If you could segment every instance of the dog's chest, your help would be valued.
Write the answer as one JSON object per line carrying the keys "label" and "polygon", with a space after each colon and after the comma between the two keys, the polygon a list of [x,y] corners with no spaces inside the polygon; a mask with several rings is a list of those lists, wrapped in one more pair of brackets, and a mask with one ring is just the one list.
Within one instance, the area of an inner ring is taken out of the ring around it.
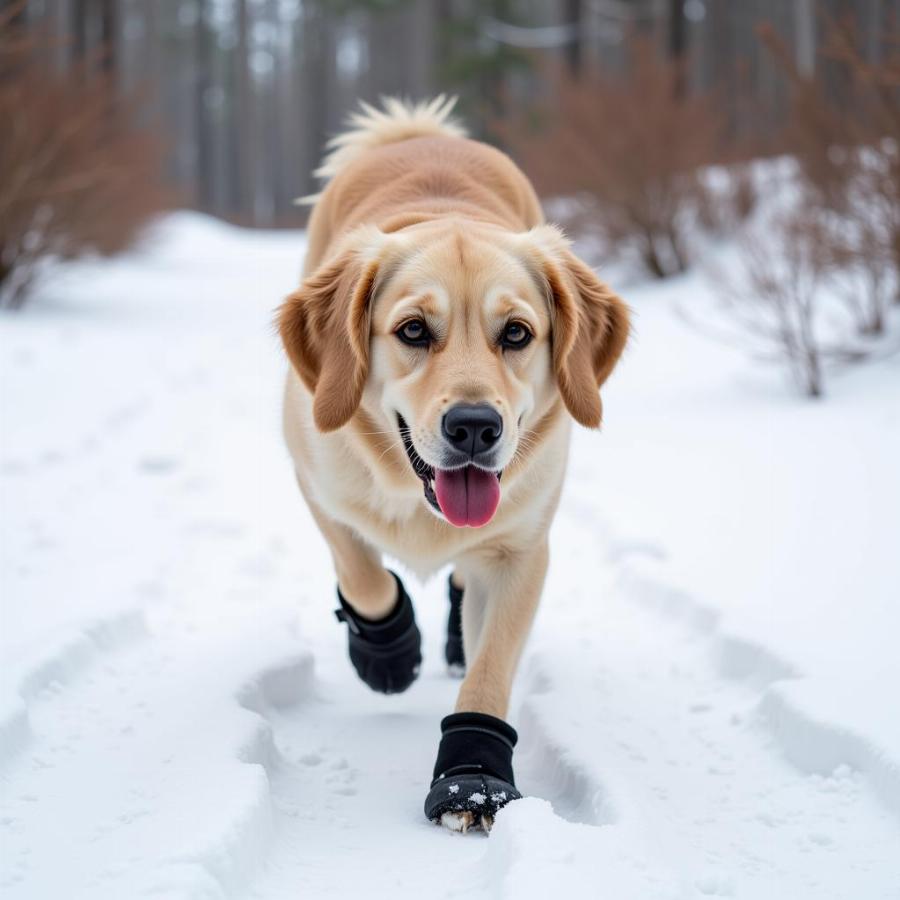
{"label": "dog's chest", "polygon": [[440,520],[426,508],[421,497],[411,498],[384,497],[374,503],[362,506],[349,497],[333,497],[335,513],[375,548],[396,558],[422,577],[432,573],[469,550],[490,541],[497,532],[495,523],[483,529],[460,529]]}

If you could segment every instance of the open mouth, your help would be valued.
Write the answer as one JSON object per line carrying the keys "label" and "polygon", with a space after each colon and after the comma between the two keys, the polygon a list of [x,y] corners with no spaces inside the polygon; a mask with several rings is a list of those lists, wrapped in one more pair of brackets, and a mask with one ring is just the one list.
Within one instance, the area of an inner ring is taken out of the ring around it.
{"label": "open mouth", "polygon": [[405,450],[413,470],[422,482],[425,499],[436,511],[440,513],[454,526],[482,527],[492,519],[500,502],[500,480],[502,472],[489,471],[470,464],[451,469],[436,468],[425,462],[415,450],[406,421],[398,413],[398,421]]}

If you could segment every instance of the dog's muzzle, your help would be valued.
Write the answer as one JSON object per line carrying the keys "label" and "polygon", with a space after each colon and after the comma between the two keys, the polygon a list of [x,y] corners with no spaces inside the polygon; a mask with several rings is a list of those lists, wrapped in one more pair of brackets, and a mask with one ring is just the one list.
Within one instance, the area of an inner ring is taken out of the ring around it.
{"label": "dog's muzzle", "polygon": [[[500,501],[500,480],[502,473],[471,462],[465,458],[452,459],[447,468],[437,468],[425,462],[415,450],[408,425],[398,412],[398,423],[405,450],[413,470],[422,482],[426,501],[451,524],[457,527],[480,527],[492,520]],[[473,437],[471,431],[477,426],[457,424],[458,443],[466,442],[479,447],[480,454],[487,439],[484,433]],[[494,437],[489,441],[492,445],[499,436],[501,427],[493,423],[477,423],[483,433],[493,429]],[[448,428],[445,420],[444,429]]]}

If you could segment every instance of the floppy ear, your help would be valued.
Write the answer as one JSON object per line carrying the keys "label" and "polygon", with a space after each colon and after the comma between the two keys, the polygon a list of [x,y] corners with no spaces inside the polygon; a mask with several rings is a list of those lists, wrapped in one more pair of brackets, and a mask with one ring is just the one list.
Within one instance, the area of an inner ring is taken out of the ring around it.
{"label": "floppy ear", "polygon": [[590,268],[573,254],[561,233],[553,226],[541,226],[528,234],[537,239],[535,246],[540,273],[551,303],[552,343],[553,366],[562,398],[572,417],[582,425],[592,428],[599,427],[602,417],[602,405],[598,389],[610,375],[625,347],[629,332],[629,317],[627,305],[603,283]]}
{"label": "floppy ear", "polygon": [[320,431],[331,431],[340,428],[352,417],[359,405],[368,374],[371,299],[379,267],[378,259],[364,259],[362,251],[357,248],[346,251],[305,279],[300,288],[288,297],[279,310],[278,325],[281,338],[291,363],[306,386],[314,395],[313,405],[314,421]]}

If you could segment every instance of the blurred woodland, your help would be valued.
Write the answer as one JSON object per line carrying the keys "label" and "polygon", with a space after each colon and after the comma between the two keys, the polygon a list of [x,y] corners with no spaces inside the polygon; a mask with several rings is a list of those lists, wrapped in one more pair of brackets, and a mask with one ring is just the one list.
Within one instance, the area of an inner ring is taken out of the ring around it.
{"label": "blurred woodland", "polygon": [[[42,261],[121,250],[157,211],[184,205],[249,226],[302,226],[307,211],[293,202],[318,188],[312,175],[325,145],[357,102],[391,94],[418,100],[442,92],[459,96],[458,112],[474,135],[497,143],[522,165],[565,227],[600,248],[598,261],[630,256],[650,277],[663,278],[683,272],[694,262],[698,234],[736,236],[754,212],[761,187],[750,160],[783,155],[793,161],[792,191],[800,200],[763,225],[769,242],[754,248],[752,233],[741,246],[749,274],[733,293],[735,318],[794,367],[807,394],[821,393],[821,366],[828,355],[813,325],[821,284],[845,296],[855,335],[881,335],[887,308],[897,299],[900,262],[900,0],[230,0],[0,0],[0,306],[20,306]],[[834,358],[853,359],[863,351],[839,340]],[[771,246],[787,248],[780,271]]]}
{"label": "blurred woodland", "polygon": [[[636,66],[631,44],[637,35],[660,57],[683,60],[677,88],[687,96],[715,91],[730,137],[773,141],[790,108],[790,86],[779,63],[759,40],[757,26],[765,21],[775,30],[801,76],[814,73],[823,36],[822,18],[854,17],[865,58],[878,60],[889,21],[897,12],[897,0],[741,0],[392,0],[5,0],[6,31],[13,29],[33,36],[47,71],[68,80],[86,80],[90,67],[99,70],[143,125],[165,139],[164,175],[187,205],[248,224],[275,225],[303,221],[291,200],[315,189],[312,174],[325,142],[359,99],[374,101],[386,93],[419,99],[440,92],[460,95],[460,112],[478,136],[498,138],[495,121],[510,115],[532,116],[537,124],[542,103],[552,106],[559,82],[551,74],[561,66],[571,79],[587,82],[630,77]],[[831,67],[823,74],[831,91],[841,91],[841,74]]]}

